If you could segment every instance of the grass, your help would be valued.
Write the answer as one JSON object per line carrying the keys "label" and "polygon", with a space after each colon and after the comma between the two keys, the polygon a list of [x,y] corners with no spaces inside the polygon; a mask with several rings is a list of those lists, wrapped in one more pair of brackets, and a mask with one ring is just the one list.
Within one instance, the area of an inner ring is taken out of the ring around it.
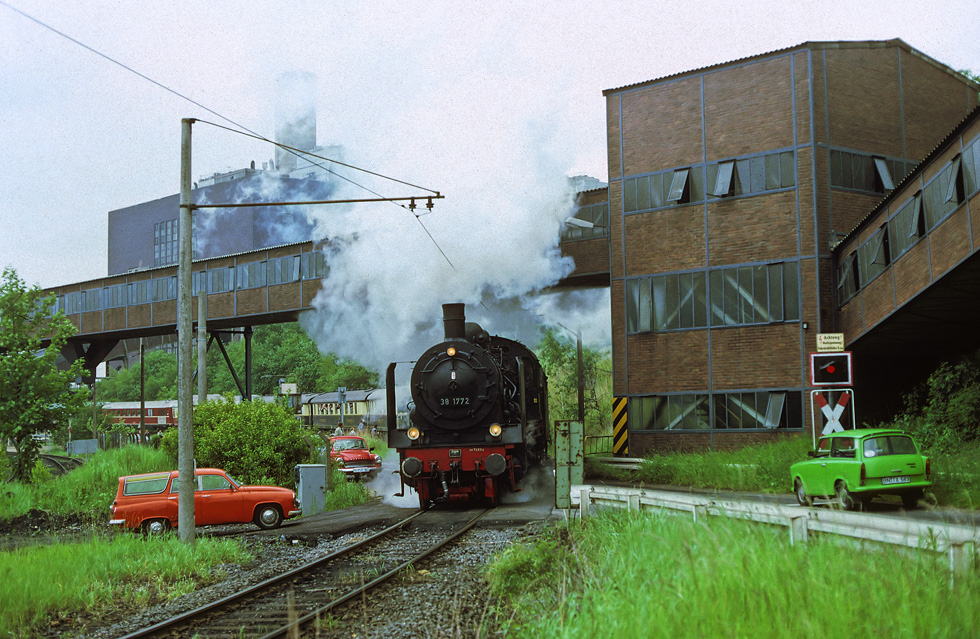
{"label": "grass", "polygon": [[931,489],[938,504],[969,509],[980,509],[980,442],[972,442],[963,446],[951,454],[930,456],[931,460],[933,485]]}
{"label": "grass", "polygon": [[110,539],[95,537],[87,543],[35,547],[0,553],[0,637],[30,637],[78,613],[97,615],[111,608],[146,605],[160,599],[174,598],[220,578],[213,570],[217,565],[228,563],[244,563],[251,558],[237,541],[200,539],[192,546],[185,545],[174,536],[145,539],[136,535],[122,535]]}
{"label": "grass", "polygon": [[980,575],[974,571],[958,577],[952,588],[943,560],[927,553],[911,554],[887,547],[842,545],[829,538],[811,538],[810,544],[789,545],[786,529],[718,518],[695,523],[689,518],[652,513],[624,514],[617,511],[554,529],[539,542],[514,545],[487,569],[492,592],[503,601],[496,618],[504,620],[508,636],[578,638],[609,637],[668,637],[672,639],[715,637],[751,637],[755,639],[886,637],[891,639],[980,637]]}
{"label": "grass", "polygon": [[789,469],[792,464],[806,458],[806,451],[812,449],[812,440],[806,437],[787,437],[772,443],[749,446],[733,451],[710,451],[657,455],[644,459],[638,471],[625,471],[594,462],[588,464],[586,471],[590,477],[637,481],[650,484],[676,485],[692,487],[776,493],[790,492]]}
{"label": "grass", "polygon": [[[638,470],[630,471],[586,459],[585,475],[592,479],[610,479],[658,485],[769,493],[792,493],[789,471],[791,464],[808,458],[806,454],[812,447],[812,441],[808,436],[784,438],[776,442],[745,447],[734,451],[709,451],[655,455],[643,460]],[[980,442],[972,442],[961,446],[954,454],[930,454],[933,486],[926,496],[937,505],[980,510]]]}
{"label": "grass", "polygon": [[129,446],[125,448],[106,450],[90,456],[82,466],[60,477],[54,478],[48,477],[30,486],[14,483],[6,484],[0,492],[0,519],[10,519],[24,514],[33,508],[59,515],[79,515],[95,520],[108,517],[108,508],[116,494],[120,476],[173,469],[172,463],[164,453],[154,448],[137,446]]}

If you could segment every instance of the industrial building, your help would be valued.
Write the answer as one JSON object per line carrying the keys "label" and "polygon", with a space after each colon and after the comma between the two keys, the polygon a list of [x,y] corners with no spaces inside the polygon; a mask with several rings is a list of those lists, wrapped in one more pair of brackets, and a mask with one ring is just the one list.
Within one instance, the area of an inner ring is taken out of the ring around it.
{"label": "industrial building", "polygon": [[629,453],[733,447],[820,427],[812,403],[808,355],[816,350],[816,335],[841,331],[839,307],[854,294],[841,287],[833,250],[977,105],[978,84],[899,40],[863,42],[814,42],[605,91],[607,109],[609,249],[615,394],[628,400]]}

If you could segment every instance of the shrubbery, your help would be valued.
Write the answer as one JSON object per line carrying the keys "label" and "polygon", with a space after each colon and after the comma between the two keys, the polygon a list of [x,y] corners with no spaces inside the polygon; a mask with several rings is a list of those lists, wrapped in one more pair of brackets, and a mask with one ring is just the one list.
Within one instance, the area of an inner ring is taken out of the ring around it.
{"label": "shrubbery", "polygon": [[[198,467],[211,467],[222,468],[236,479],[247,484],[272,484],[282,486],[292,486],[294,465],[308,462],[311,450],[304,437],[304,430],[296,418],[284,407],[278,404],[259,401],[236,404],[228,400],[217,400],[198,405],[194,413],[194,454]],[[165,434],[160,446],[176,463],[178,448],[178,430],[172,429]]]}

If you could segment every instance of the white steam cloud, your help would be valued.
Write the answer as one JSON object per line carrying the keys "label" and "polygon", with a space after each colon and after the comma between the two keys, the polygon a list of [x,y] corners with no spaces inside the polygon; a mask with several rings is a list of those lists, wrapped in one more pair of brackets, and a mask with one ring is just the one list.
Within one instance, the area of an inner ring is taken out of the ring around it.
{"label": "white steam cloud", "polygon": [[[445,104],[456,104],[457,88],[433,109],[446,114],[419,118],[418,139],[439,139],[438,153],[423,155],[416,147],[384,149],[385,138],[368,133],[342,142],[350,162],[440,191],[446,198],[434,200],[433,212],[418,219],[411,212],[388,203],[351,206],[347,208],[322,207],[310,215],[316,220],[316,236],[331,241],[326,260],[330,271],[313,303],[318,312],[308,314],[300,321],[322,351],[338,353],[381,371],[388,362],[415,359],[425,347],[442,340],[441,304],[465,302],[468,321],[479,321],[490,333],[514,337],[534,346],[537,325],[556,321],[538,315],[567,309],[575,304],[536,301],[533,296],[568,275],[575,268],[570,258],[560,256],[559,242],[562,225],[574,210],[574,195],[566,173],[573,160],[558,141],[560,127],[551,116],[499,109],[501,104],[464,96],[478,106],[463,122]],[[372,180],[369,187],[388,196],[426,195],[412,187]],[[366,197],[363,188],[341,181],[338,197]],[[590,307],[596,299],[606,299],[604,312],[608,316],[608,292],[584,296]],[[345,170],[350,179],[364,185],[368,178]],[[450,131],[424,130],[424,123]],[[411,117],[413,104],[400,117]],[[425,211],[423,197],[416,212]],[[608,334],[608,320],[601,332]]]}

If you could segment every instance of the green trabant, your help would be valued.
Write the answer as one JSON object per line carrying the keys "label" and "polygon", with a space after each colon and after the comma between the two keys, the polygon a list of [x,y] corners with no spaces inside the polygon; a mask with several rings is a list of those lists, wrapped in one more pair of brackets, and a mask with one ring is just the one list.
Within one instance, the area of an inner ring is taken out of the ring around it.
{"label": "green trabant", "polygon": [[893,429],[856,429],[833,433],[819,439],[816,450],[807,452],[811,459],[792,464],[790,471],[795,494],[800,505],[810,506],[814,497],[834,498],[842,509],[853,510],[879,495],[900,495],[905,509],[915,508],[926,487],[930,486],[930,461],[921,454],[915,441],[902,431]]}

